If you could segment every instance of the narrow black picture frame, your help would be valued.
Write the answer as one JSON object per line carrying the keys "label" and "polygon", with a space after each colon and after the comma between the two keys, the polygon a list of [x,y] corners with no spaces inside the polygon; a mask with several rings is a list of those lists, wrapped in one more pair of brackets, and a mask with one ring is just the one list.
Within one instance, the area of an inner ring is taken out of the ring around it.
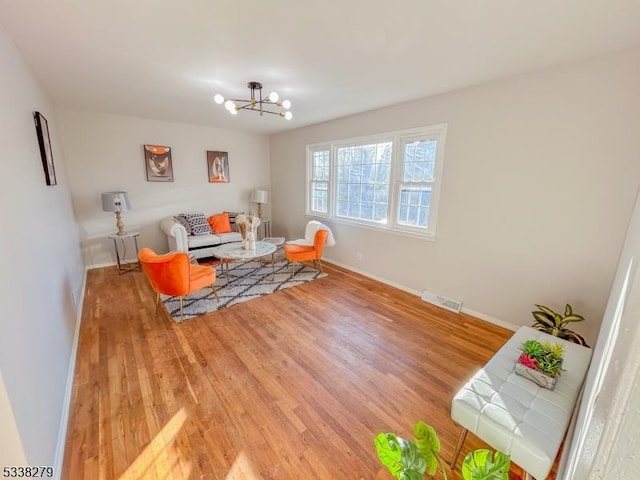
{"label": "narrow black picture frame", "polygon": [[47,119],[39,112],[35,111],[33,114],[42,162],[45,174],[46,184],[50,186],[53,185],[57,185],[54,161],[52,151]]}

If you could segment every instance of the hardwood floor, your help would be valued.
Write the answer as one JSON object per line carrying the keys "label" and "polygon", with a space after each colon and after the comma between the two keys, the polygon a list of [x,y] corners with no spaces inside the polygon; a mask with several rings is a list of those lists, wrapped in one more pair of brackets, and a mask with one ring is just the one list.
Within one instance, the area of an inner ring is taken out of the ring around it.
{"label": "hardwood floor", "polygon": [[[72,479],[296,479],[391,479],[377,458],[372,438],[381,431],[412,437],[412,425],[421,419],[434,426],[441,439],[443,461],[448,462],[459,432],[449,416],[451,396],[501,346],[512,333],[463,314],[458,315],[428,305],[415,296],[326,263],[328,277],[177,324],[163,311],[155,317],[154,295],[140,271],[119,276],[113,267],[88,272],[62,479]],[[485,446],[469,434],[464,451]],[[460,474],[448,471],[449,478],[460,479]],[[514,467],[511,478],[521,477]]]}

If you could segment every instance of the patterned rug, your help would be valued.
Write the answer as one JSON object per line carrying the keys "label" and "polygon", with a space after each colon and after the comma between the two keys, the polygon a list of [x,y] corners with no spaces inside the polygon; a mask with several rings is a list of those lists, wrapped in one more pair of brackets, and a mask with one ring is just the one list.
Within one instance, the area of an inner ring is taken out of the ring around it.
{"label": "patterned rug", "polygon": [[[295,275],[291,278],[291,265],[281,260],[274,263],[257,261],[245,262],[230,262],[229,267],[229,276],[221,273],[221,266],[216,267],[216,281],[215,285],[219,298],[217,302],[210,288],[204,288],[184,298],[184,320],[188,319],[273,293],[277,291],[293,287],[328,275],[303,264],[295,263]],[[181,322],[179,297],[160,295],[167,311],[176,322]]]}

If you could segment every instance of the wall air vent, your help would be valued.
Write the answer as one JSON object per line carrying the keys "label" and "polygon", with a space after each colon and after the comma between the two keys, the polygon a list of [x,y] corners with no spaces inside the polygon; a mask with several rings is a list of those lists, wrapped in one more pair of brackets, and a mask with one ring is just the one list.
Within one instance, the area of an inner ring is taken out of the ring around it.
{"label": "wall air vent", "polygon": [[454,299],[449,298],[424,290],[422,293],[421,298],[422,300],[437,306],[456,313],[460,313],[462,306],[462,302]]}

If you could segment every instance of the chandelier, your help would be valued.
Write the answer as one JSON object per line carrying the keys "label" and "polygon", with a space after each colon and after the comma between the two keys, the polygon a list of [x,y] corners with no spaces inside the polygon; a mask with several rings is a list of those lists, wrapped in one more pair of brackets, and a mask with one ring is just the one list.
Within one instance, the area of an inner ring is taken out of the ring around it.
{"label": "chandelier", "polygon": [[[258,112],[262,115],[265,113],[282,116],[289,121],[292,117],[292,112],[288,110],[291,108],[291,102],[288,100],[279,101],[279,96],[277,92],[271,92],[267,98],[263,100],[262,93],[262,84],[258,82],[253,81],[246,84],[250,91],[250,99],[246,100],[238,99],[228,99],[219,93],[214,96],[214,101],[218,104],[224,104],[225,108],[232,114],[235,115],[241,110],[250,110]],[[278,108],[283,109],[279,111],[271,111]]]}

